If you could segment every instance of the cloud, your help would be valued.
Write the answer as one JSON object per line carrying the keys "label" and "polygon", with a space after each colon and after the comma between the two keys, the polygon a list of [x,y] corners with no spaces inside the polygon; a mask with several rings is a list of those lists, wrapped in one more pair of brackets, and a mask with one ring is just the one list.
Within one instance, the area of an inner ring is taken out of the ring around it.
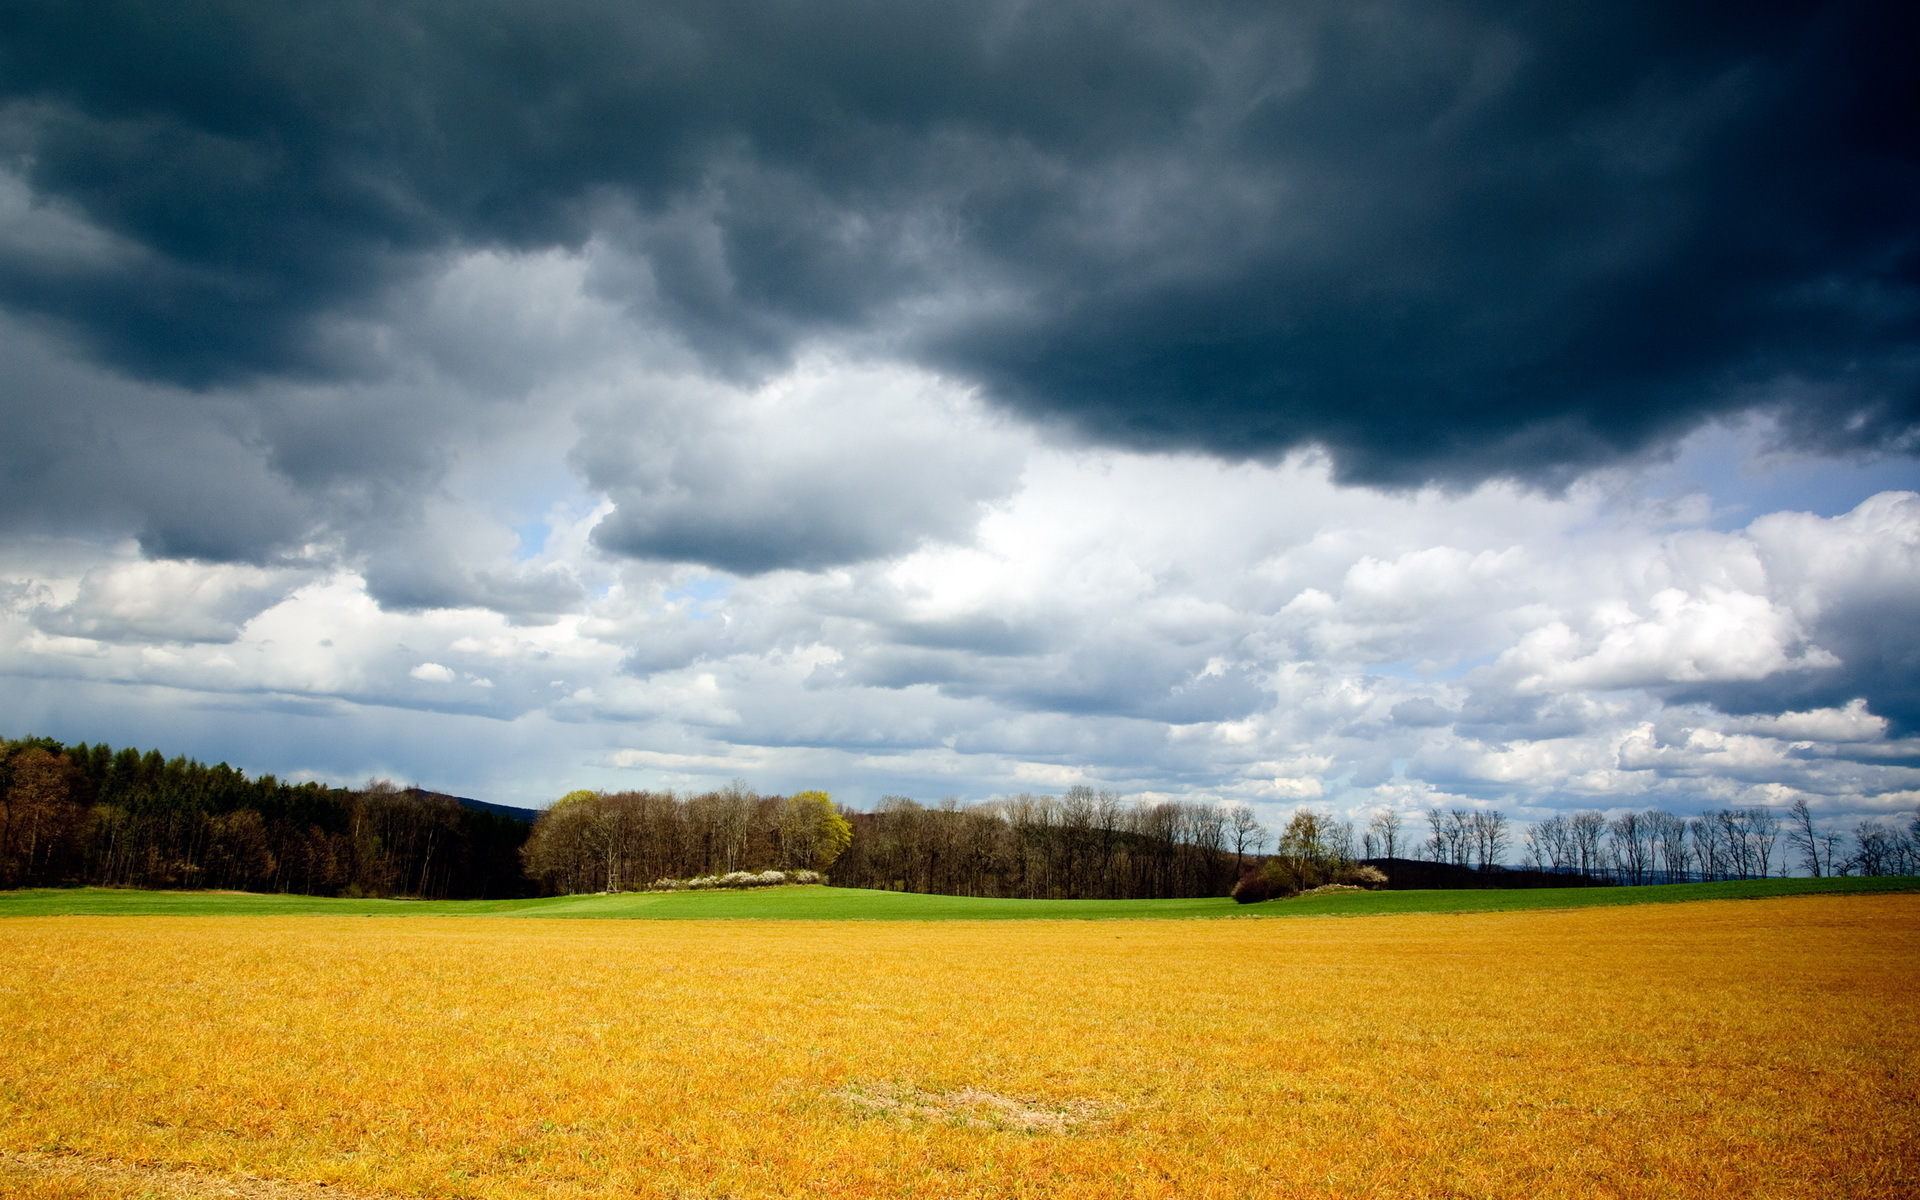
{"label": "cloud", "polygon": [[1832,655],[1833,661],[1808,671],[1779,674],[1748,682],[1713,683],[1675,690],[1676,699],[1703,699],[1727,711],[1739,713],[1842,707],[1861,697],[1900,734],[1920,729],[1920,641],[1912,635],[1920,616],[1920,494],[1902,491],[1878,493],[1844,515],[1826,520],[1808,513],[1782,512],[1760,517],[1746,531],[1765,568],[1778,603],[1789,605],[1809,638]]}
{"label": "cloud", "polygon": [[0,722],[90,739],[138,728],[203,739],[223,724],[275,748],[266,769],[391,774],[531,802],[585,784],[693,787],[743,773],[770,790],[984,795],[1084,781],[1129,792],[1374,811],[1383,805],[1698,805],[1818,797],[1825,812],[1877,812],[1920,785],[1920,566],[1910,174],[1905,167],[1906,10],[1865,0],[1791,11],[1637,5],[1494,12],[1464,4],[880,3],[501,2],[119,5],[97,12],[33,0],[0,33],[0,358]]}
{"label": "cloud", "polygon": [[1761,596],[1709,588],[1700,596],[1667,587],[1647,598],[1645,615],[1622,605],[1609,605],[1593,613],[1586,637],[1557,620],[1532,632],[1502,658],[1502,666],[1524,672],[1517,685],[1522,692],[1558,692],[1579,688],[1643,687],[1661,683],[1764,679],[1785,672],[1840,666],[1840,660],[1817,646],[1808,646],[1792,616]]}
{"label": "cloud", "polygon": [[260,561],[275,549],[297,547],[314,528],[314,513],[307,499],[249,443],[253,423],[245,407],[163,386],[132,383],[75,362],[19,323],[0,317],[0,348],[10,367],[0,378],[0,414],[9,432],[0,449],[0,531],[137,538],[146,549],[160,556]]}
{"label": "cloud", "polygon": [[[544,6],[316,3],[293,9],[216,2],[88,13],[48,0],[16,11],[0,51],[0,144],[18,180],[4,209],[45,253],[0,255],[0,303],[61,323],[102,359],[147,380],[234,386],[268,375],[322,380],[364,371],[364,355],[333,338],[342,323],[371,319],[452,253],[550,254],[600,246],[593,289],[727,378],[758,380],[821,341],[858,347],[979,385],[985,398],[1097,442],[1243,457],[1325,446],[1341,479],[1398,485],[1511,476],[1550,482],[1663,445],[1717,413],[1764,408],[1805,444],[1912,449],[1917,425],[1910,220],[1919,198],[1904,152],[1909,7],[1871,0],[1757,14],[1745,6],[1593,5],[1492,13],[1466,4],[1191,6],[1140,0],[1035,5],[955,0],[904,7],[861,0],[794,6],[576,0]],[[682,520],[639,514],[625,541],[677,555]],[[771,560],[765,547],[723,528],[742,564]],[[840,558],[876,540],[845,529]]]}
{"label": "cloud", "polygon": [[1433,727],[1449,725],[1459,717],[1459,713],[1445,708],[1430,698],[1418,697],[1394,705],[1390,711],[1394,720],[1403,725],[1418,727]]}
{"label": "cloud", "polygon": [[583,586],[572,568],[521,554],[514,528],[537,514],[567,527],[577,515],[552,509],[594,507],[562,462],[568,441],[577,436],[570,403],[531,405],[521,389],[474,386],[472,377],[492,371],[488,355],[510,351],[532,361],[545,352],[542,380],[565,391],[562,367],[589,372],[614,371],[644,339],[606,326],[604,311],[581,294],[583,264],[542,258],[507,260],[454,260],[413,290],[414,307],[391,322],[336,328],[333,337],[368,363],[370,377],[329,382],[276,379],[198,390],[168,383],[135,381],[75,357],[70,348],[30,324],[0,315],[0,348],[11,368],[0,381],[0,414],[13,434],[0,442],[0,533],[135,540],[151,558],[287,567],[347,562],[367,578],[380,602],[405,609],[483,604],[525,619],[546,619],[578,604]]}
{"label": "cloud", "polygon": [[732,755],[675,754],[649,750],[623,749],[615,752],[607,758],[611,766],[627,769],[657,769],[704,772],[752,770],[763,765],[767,757],[764,752],[754,753],[746,747]]}
{"label": "cloud", "polygon": [[1728,728],[1737,732],[1749,732],[1792,741],[1817,741],[1837,743],[1873,742],[1883,738],[1888,731],[1888,721],[1869,712],[1865,699],[1856,698],[1843,708],[1784,713],[1770,716],[1750,717],[1730,722]]}
{"label": "cloud", "polygon": [[[699,566],[600,556],[586,536],[605,508],[557,519],[532,563],[584,581],[572,609],[534,623],[479,605],[404,607],[379,604],[372,581],[339,561],[284,568],[142,560],[74,539],[0,546],[0,669],[14,682],[1,714],[32,704],[75,727],[33,726],[95,739],[87,720],[141,721],[133,696],[240,730],[273,724],[240,711],[303,713],[315,738],[347,728],[392,775],[533,803],[578,786],[710,787],[740,775],[772,792],[819,784],[857,804],[886,793],[985,796],[1086,782],[1135,794],[1240,799],[1274,819],[1299,802],[1364,813],[1385,804],[1476,804],[1534,816],[1569,806],[1697,808],[1807,795],[1835,814],[1889,811],[1887,796],[1920,787],[1920,757],[1864,689],[1837,706],[1730,713],[1678,695],[1705,663],[1729,686],[1763,688],[1802,674],[1788,636],[1901,581],[1886,559],[1911,511],[1907,498],[1883,495],[1835,518],[1762,519],[1732,532],[1669,528],[1665,508],[1613,508],[1616,488],[1585,485],[1552,502],[1495,484],[1461,495],[1360,493],[1334,485],[1322,460],[1232,468],[1204,458],[1091,454],[1027,443],[1020,482],[964,542],[926,541],[904,554],[822,571],[725,576]],[[464,734],[423,742],[403,759],[351,715],[373,709],[417,729],[457,720],[497,725],[520,765],[502,768]],[[1841,657],[1830,686],[1872,685]],[[1565,645],[1534,636],[1557,627],[1579,634]],[[937,424],[945,399],[920,396]],[[85,694],[90,717],[62,705]]]}
{"label": "cloud", "polygon": [[307,572],[164,560],[122,562],[90,568],[77,582],[73,598],[63,603],[44,602],[33,609],[33,623],[48,633],[108,642],[225,643],[235,640],[246,622],[282,599],[310,578]]}
{"label": "cloud", "polygon": [[911,371],[810,362],[753,391],[691,381],[640,381],[639,392],[596,406],[582,418],[584,435],[573,456],[590,485],[610,496],[614,509],[594,528],[593,542],[605,551],[642,558],[700,563],[745,576],[778,569],[814,570],[903,554],[928,540],[965,541],[988,505],[1010,494],[1024,465],[1024,444],[981,413],[971,395]]}
{"label": "cloud", "polygon": [[[1771,737],[1728,732],[1705,723],[1687,725],[1669,718],[1640,725],[1619,742],[1618,763],[1624,771],[1650,774],[1661,781],[1676,781],[1713,791],[1766,795],[1771,790],[1786,789],[1791,793],[1828,797],[1859,806],[1869,797],[1912,787],[1920,778],[1920,770],[1910,764],[1865,762],[1851,755],[1807,754],[1799,746]],[[1778,803],[1768,797],[1759,802]]]}

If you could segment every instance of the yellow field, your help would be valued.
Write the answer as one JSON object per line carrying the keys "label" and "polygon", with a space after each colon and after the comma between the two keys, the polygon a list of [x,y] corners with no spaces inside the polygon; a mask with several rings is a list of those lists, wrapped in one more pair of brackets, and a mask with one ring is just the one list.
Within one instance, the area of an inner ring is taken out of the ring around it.
{"label": "yellow field", "polygon": [[30,1161],[0,1154],[0,1195],[41,1198],[141,1196],[137,1164],[182,1164],[382,1195],[499,1197],[1024,1196],[1301,1197],[1902,1196],[1920,1195],[1920,896],[1784,899],[1510,914],[1246,922],[756,923],[522,922],[428,918],[24,918],[0,922],[0,1151],[39,1152]]}

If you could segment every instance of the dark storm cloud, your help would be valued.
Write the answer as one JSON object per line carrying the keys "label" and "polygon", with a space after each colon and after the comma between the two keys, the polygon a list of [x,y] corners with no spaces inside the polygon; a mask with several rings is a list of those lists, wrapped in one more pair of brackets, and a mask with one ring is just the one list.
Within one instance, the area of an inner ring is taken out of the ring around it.
{"label": "dark storm cloud", "polygon": [[477,528],[470,517],[441,511],[425,501],[438,489],[448,422],[477,415],[471,394],[447,388],[270,387],[204,391],[126,380],[74,361],[31,331],[0,317],[0,424],[0,536],[40,534],[110,542],[130,536],[148,558],[313,566],[315,554],[358,567],[375,599],[390,610],[482,605],[518,619],[539,620],[575,606],[580,586],[563,571],[512,563],[510,532]]}
{"label": "dark storm cloud", "polygon": [[105,377],[53,354],[29,332],[0,320],[0,418],[7,432],[0,440],[0,532],[88,537],[132,535],[153,556],[257,561],[267,549],[297,543],[316,526],[316,505],[266,464],[250,440],[254,415],[243,405]]}
{"label": "dark storm cloud", "polygon": [[1319,442],[1346,479],[1391,483],[1510,474],[1547,480],[1659,443],[1719,412],[1759,405],[1835,447],[1911,445],[1920,413],[1917,342],[1914,8],[1894,1],[1819,4],[883,3],[548,2],[110,3],[14,3],[0,20],[4,149],[39,201],[89,221],[104,239],[61,256],[0,254],[0,299],[76,328],[100,356],[137,373],[195,385],[263,372],[338,373],[315,319],[368,308],[433,251],[617,243],[637,267],[599,284],[679,332],[718,369],[751,375],[809,336],[863,337],[984,384],[997,401],[1105,442],[1252,457]]}

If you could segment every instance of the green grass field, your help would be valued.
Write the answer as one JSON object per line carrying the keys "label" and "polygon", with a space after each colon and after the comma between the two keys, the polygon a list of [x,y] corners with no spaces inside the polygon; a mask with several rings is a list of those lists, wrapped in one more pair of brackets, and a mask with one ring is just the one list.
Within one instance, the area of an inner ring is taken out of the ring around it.
{"label": "green grass field", "polygon": [[756,890],[574,896],[502,901],[431,901],[327,898],[291,895],[91,889],[35,889],[0,893],[0,917],[65,915],[390,916],[432,915],[551,918],[877,920],[1036,919],[1144,919],[1358,916],[1397,913],[1470,913],[1824,894],[1920,890],[1920,877],[1777,879],[1627,888],[1391,891],[1337,894],[1241,906],[1226,898],[1167,900],[1000,900],[823,887],[787,887]]}

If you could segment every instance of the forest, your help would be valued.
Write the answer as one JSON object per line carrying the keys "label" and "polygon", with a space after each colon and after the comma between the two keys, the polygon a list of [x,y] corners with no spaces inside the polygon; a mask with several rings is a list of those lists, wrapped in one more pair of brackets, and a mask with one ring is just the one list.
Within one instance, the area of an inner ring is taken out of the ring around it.
{"label": "forest", "polygon": [[645,791],[569,793],[530,822],[452,796],[375,781],[353,789],[297,784],[152,752],[34,738],[0,742],[0,888],[78,885],[460,899],[648,890],[691,878],[770,869],[820,871],[836,886],[980,897],[1054,899],[1268,898],[1330,884],[1403,888],[1633,885],[1801,874],[1920,875],[1920,813],[1902,823],[1862,820],[1849,833],[1819,822],[1802,798],[1789,808],[1726,808],[1687,818],[1664,812],[1572,812],[1523,825],[1492,809],[1434,808],[1419,817],[1384,811],[1364,827],[1302,807],[1275,834],[1245,806],[1176,801],[1133,802],[1083,785],[1058,796],[1017,795],[977,804],[886,796],[869,812],[847,810],[820,791],[765,797],[741,784],[697,795]]}
{"label": "forest", "polygon": [[1111,792],[1081,786],[1060,797],[1023,795],[967,807],[951,799],[929,807],[899,795],[882,799],[874,812],[851,815],[855,836],[846,854],[832,865],[830,878],[845,886],[1002,898],[1145,899],[1227,895],[1259,854],[1267,835],[1247,808],[1185,802],[1126,803]]}
{"label": "forest", "polygon": [[573,793],[551,808],[535,826],[524,853],[530,874],[557,892],[638,890],[665,880],[764,867],[822,870],[833,885],[982,897],[1143,899],[1226,895],[1252,860],[1259,827],[1247,809],[1188,803],[1127,804],[1111,793],[1076,787],[1060,798],[1025,795],[968,808],[951,800],[930,808],[903,797],[885,797],[873,813],[843,812],[822,792],[764,798],[739,785],[690,798],[659,792]]}
{"label": "forest", "polygon": [[377,782],[358,789],[329,789],[316,783],[286,784],[269,775],[251,779],[233,768],[97,744],[62,745],[48,738],[0,742],[0,888],[81,885],[110,887],[224,889],[336,896],[410,896],[441,899],[498,898],[535,894],[519,860],[528,825],[518,819],[468,808],[452,797]]}
{"label": "forest", "polygon": [[682,798],[671,793],[575,791],[560,799],[535,822],[522,853],[528,874],[550,892],[568,894],[642,890],[676,880],[748,870],[823,870],[838,858],[853,839],[852,827],[825,792],[802,792],[789,797],[763,797],[737,783],[720,791]]}

